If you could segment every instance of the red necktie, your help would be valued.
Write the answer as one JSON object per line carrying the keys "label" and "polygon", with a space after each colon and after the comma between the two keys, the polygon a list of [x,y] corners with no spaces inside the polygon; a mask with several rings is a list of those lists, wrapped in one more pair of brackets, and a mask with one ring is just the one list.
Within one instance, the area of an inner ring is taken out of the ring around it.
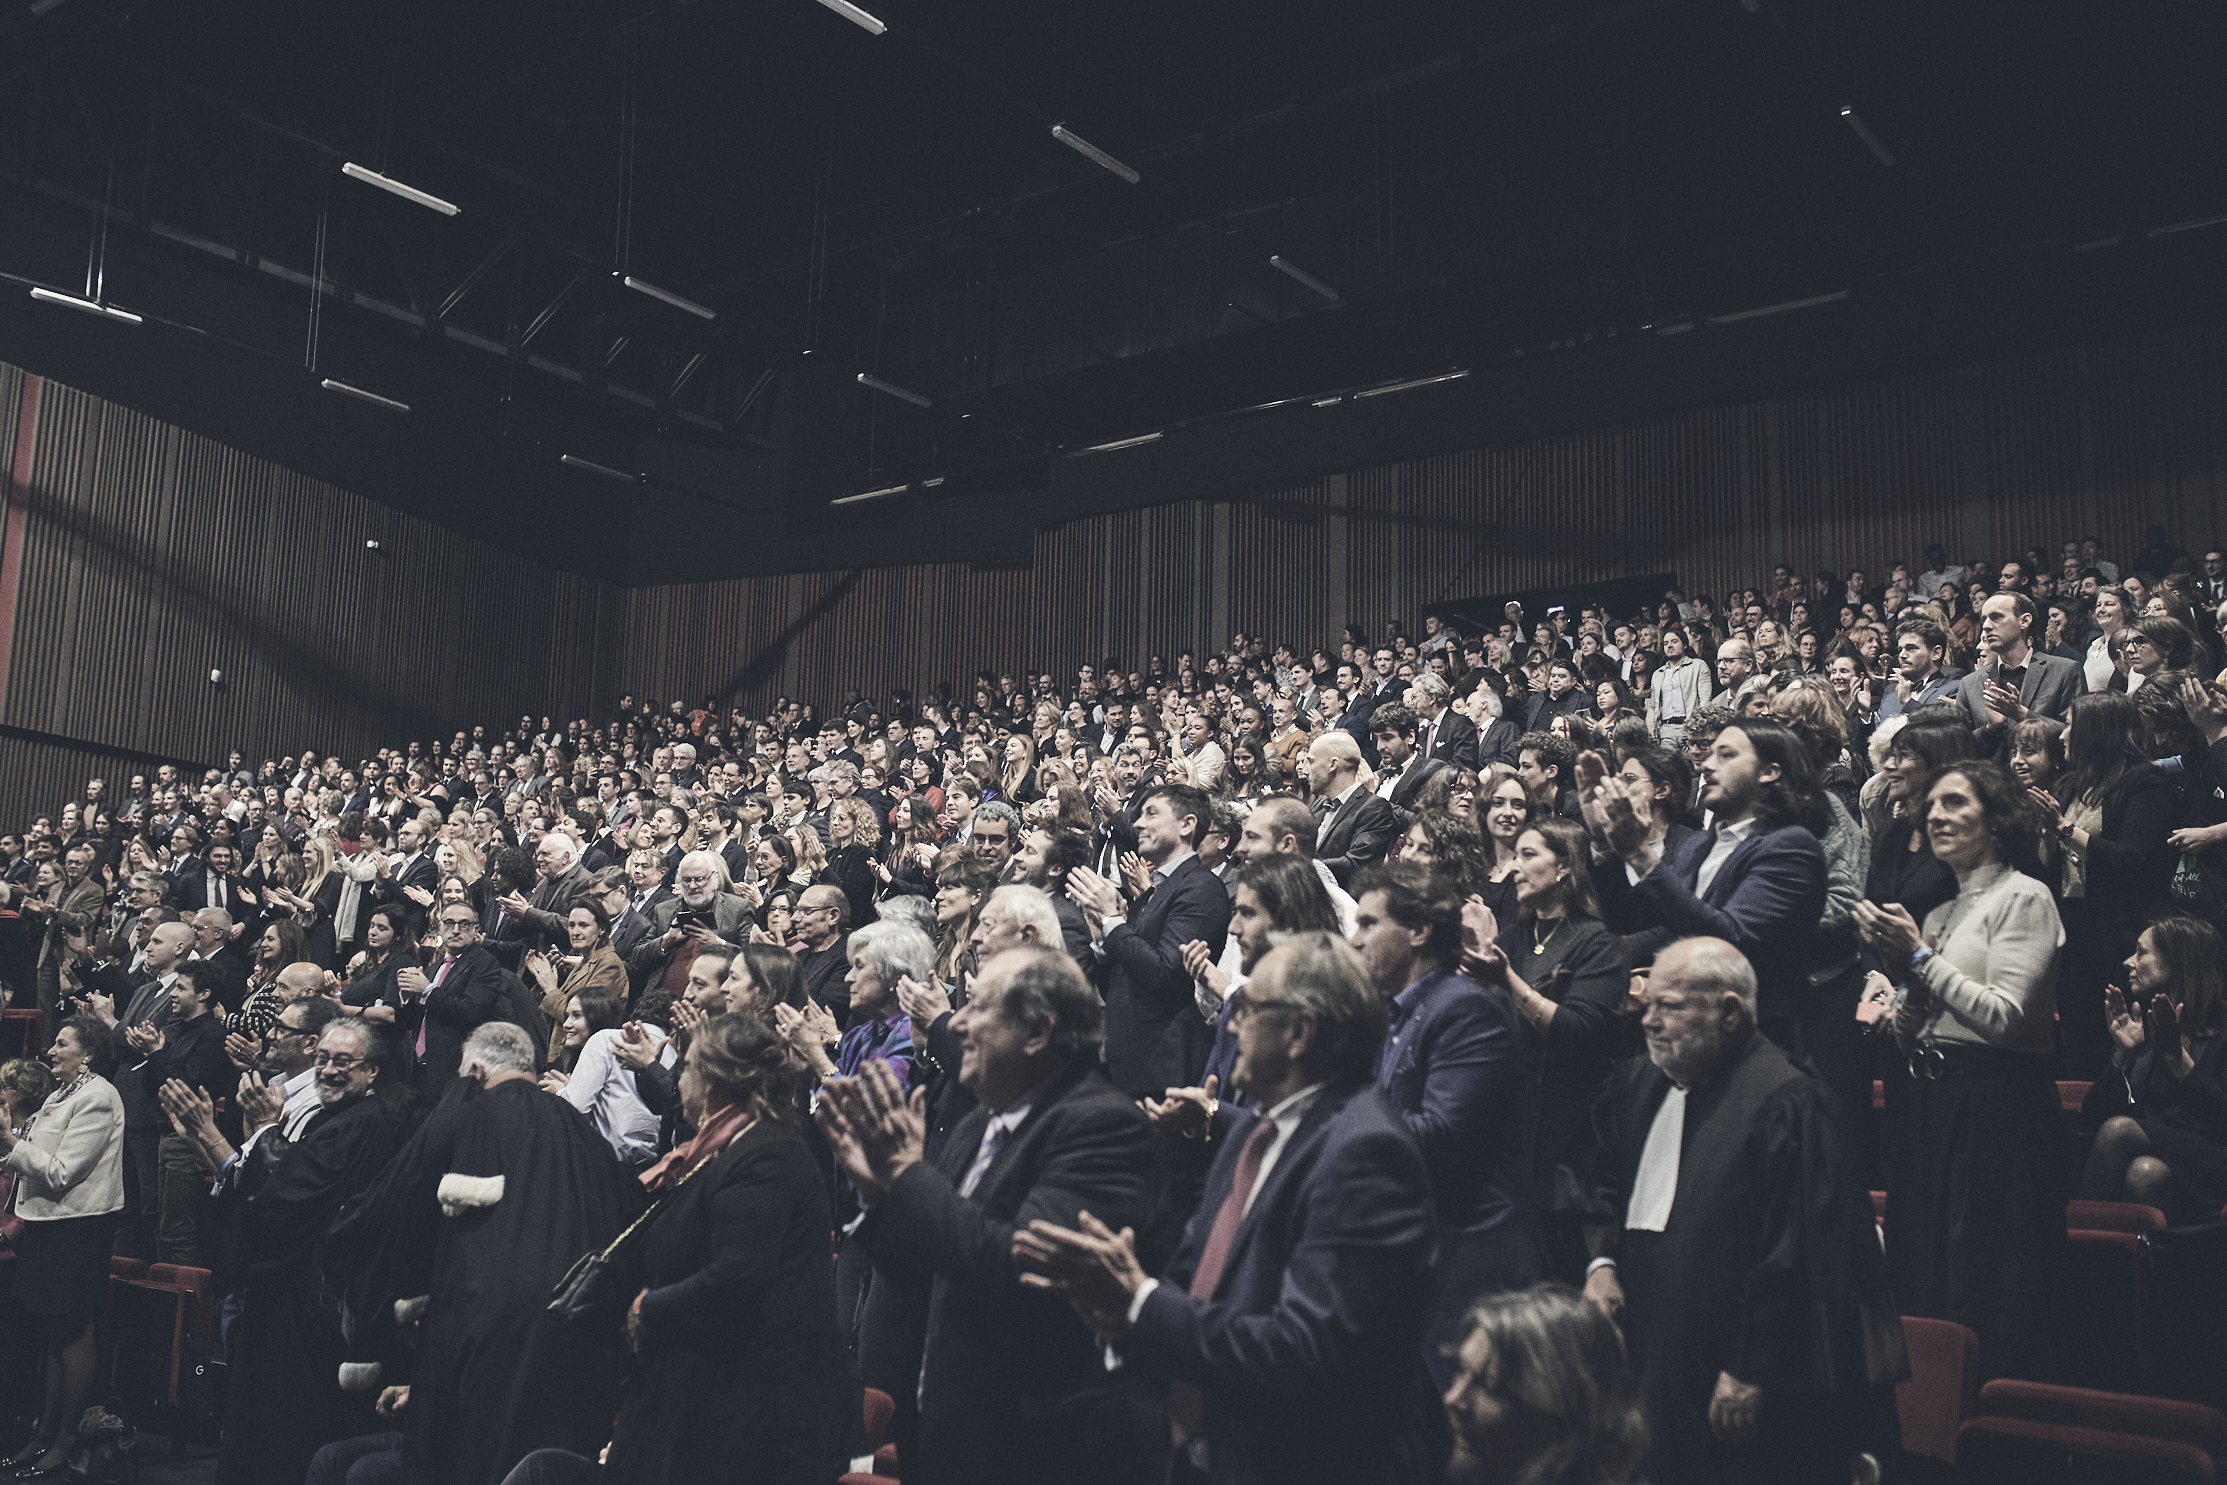
{"label": "red necktie", "polygon": [[[1246,1212],[1246,1204],[1258,1181],[1265,1154],[1277,1135],[1275,1123],[1263,1114],[1242,1148],[1231,1186],[1209,1232],[1189,1286],[1190,1296],[1201,1301],[1212,1300]],[[1176,1448],[1183,1448],[1196,1437],[1203,1422],[1202,1397],[1197,1387],[1187,1381],[1171,1382],[1168,1406],[1172,1439]]]}

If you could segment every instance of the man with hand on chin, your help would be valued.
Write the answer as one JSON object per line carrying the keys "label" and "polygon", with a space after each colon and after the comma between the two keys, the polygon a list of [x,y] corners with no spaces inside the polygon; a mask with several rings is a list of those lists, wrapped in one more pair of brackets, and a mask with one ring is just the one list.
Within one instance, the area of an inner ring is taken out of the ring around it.
{"label": "man with hand on chin", "polygon": [[1134,1229],[1088,1205],[1072,1224],[1047,1215],[1014,1236],[1031,1290],[1063,1295],[1122,1365],[1164,1390],[1177,1481],[1293,1479],[1384,1482],[1439,1479],[1446,1463],[1435,1398],[1422,1356],[1435,1230],[1428,1176],[1412,1134],[1372,1084],[1388,1026],[1386,1005],[1358,952],[1331,933],[1289,934],[1262,959],[1237,997],[1238,1058],[1232,1077],[1258,1110],[1221,1142],[1201,1203],[1173,1260],[1158,1279],[1148,1277],[1136,1256]]}

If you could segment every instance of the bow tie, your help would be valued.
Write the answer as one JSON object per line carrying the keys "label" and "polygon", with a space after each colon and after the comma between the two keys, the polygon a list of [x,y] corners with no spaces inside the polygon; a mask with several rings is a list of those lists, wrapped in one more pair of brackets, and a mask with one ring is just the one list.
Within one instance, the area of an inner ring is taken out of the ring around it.
{"label": "bow tie", "polygon": [[1386,779],[1395,778],[1403,772],[1408,765],[1404,764],[1389,766],[1381,771],[1380,777]]}

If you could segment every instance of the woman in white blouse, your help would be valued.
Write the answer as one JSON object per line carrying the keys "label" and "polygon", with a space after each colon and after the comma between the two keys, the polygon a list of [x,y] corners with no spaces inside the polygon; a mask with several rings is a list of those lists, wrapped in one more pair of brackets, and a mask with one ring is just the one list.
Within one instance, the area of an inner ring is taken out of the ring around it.
{"label": "woman in white blouse", "polygon": [[[560,1065],[543,1074],[540,1085],[585,1113],[624,1165],[637,1170],[645,1168],[656,1158],[660,1119],[639,1097],[633,1072],[620,1063],[615,1053],[625,1006],[615,991],[599,987],[579,991],[568,998],[561,1030]],[[675,1055],[668,1044],[660,1058],[669,1064]]]}
{"label": "woman in white blouse", "polygon": [[2111,648],[2112,638],[2135,618],[2131,596],[2122,588],[2110,586],[2097,590],[2092,617],[2100,633],[2090,643],[2083,665],[2087,688],[2091,693],[2110,689],[2118,671]]}
{"label": "woman in white blouse", "polygon": [[19,1138],[0,1120],[0,1163],[12,1179],[11,1209],[23,1224],[14,1240],[13,1291],[16,1302],[45,1323],[45,1396],[31,1444],[7,1462],[20,1477],[60,1471],[76,1444],[76,1428],[92,1397],[96,1359],[95,1320],[106,1293],[110,1251],[122,1211],[123,1104],[109,1077],[115,1070],[118,1051],[106,1023],[82,1015],[64,1021],[47,1053],[56,1085]]}
{"label": "woman in white blouse", "polygon": [[1953,1319],[1978,1332],[1983,1375],[2048,1375],[2049,1315],[2065,1253],[2066,1135],[2049,1060],[2055,1048],[2055,987],[2063,931],[2047,886],[2009,864],[2030,857],[2035,820],[2018,785],[1995,763],[1966,761],[1943,766],[1921,785],[1927,845],[1957,875],[1958,895],[1928,913],[1922,928],[1900,904],[1858,903],[1857,924],[1899,996],[1892,1023],[1900,1052],[1885,1078],[1888,1177],[1885,1231],[1890,1276],[1903,1314]]}

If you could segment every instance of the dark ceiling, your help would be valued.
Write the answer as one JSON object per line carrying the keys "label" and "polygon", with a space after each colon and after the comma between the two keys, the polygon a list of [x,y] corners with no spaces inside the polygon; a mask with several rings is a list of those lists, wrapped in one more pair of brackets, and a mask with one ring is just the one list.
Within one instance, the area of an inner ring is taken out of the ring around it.
{"label": "dark ceiling", "polygon": [[[1833,294],[1812,337],[1759,339],[1745,385],[1820,375],[1856,311],[1873,316],[1865,372],[1935,353],[1878,317],[1966,315],[1955,354],[2213,314],[2227,226],[2167,231],[2227,214],[2227,132],[2216,119],[2224,21],[2216,3],[1822,3],[1818,0],[1375,0],[1375,4],[862,0],[889,29],[875,36],[813,0],[373,0],[369,3],[60,0],[39,16],[12,0],[0,14],[1,355],[564,565],[633,581],[825,562],[833,497],[901,484],[1057,518],[1063,452],[1273,402],[1699,321],[1701,334],[1739,335],[1742,311]],[[583,521],[721,507],[720,522],[766,535],[748,549],[619,556],[576,537]],[[1578,413],[1604,422],[1707,393],[1667,353]],[[25,285],[85,292],[88,276],[139,328],[28,302]],[[343,176],[351,161],[459,205],[449,217]],[[1141,173],[1131,185],[1053,138],[1060,123]],[[410,404],[394,414],[318,390],[328,377]],[[559,462],[562,454],[657,479],[631,490]],[[709,320],[625,287],[629,275],[711,309]],[[926,409],[856,384],[861,371],[925,397]],[[1270,264],[1276,255],[1333,288],[1335,302]]]}

